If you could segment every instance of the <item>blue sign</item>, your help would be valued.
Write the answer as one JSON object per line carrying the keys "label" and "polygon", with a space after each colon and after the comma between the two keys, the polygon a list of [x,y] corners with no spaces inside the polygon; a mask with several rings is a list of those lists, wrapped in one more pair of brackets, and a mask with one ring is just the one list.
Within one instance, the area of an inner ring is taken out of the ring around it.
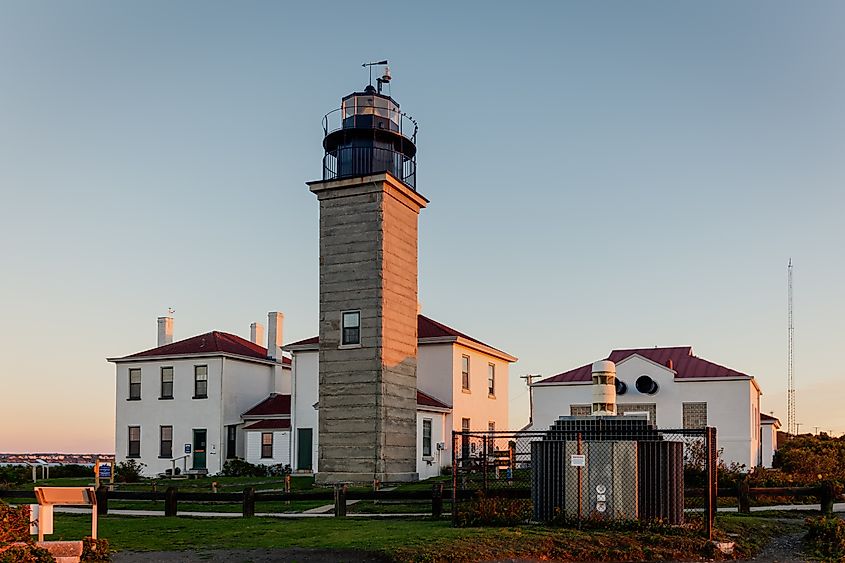
{"label": "blue sign", "polygon": [[191,444],[185,444],[184,447],[184,453],[189,454],[191,453],[192,449],[192,448]]}
{"label": "blue sign", "polygon": [[102,464],[98,466],[99,478],[112,478],[112,468],[111,464]]}

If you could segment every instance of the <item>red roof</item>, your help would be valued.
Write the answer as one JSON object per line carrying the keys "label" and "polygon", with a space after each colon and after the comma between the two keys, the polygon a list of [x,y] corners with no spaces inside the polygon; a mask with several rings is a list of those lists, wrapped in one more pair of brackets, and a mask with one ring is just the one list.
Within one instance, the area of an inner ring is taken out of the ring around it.
{"label": "red roof", "polygon": [[[417,325],[418,335],[418,339],[429,338],[458,337],[463,338],[490,348],[495,348],[479,340],[467,335],[448,326],[422,315],[418,315],[418,321]],[[319,344],[319,337],[317,336],[288,344],[287,346],[296,346],[315,345]]]}
{"label": "red roof", "polygon": [[446,409],[451,409],[450,406],[427,394],[421,391],[417,390],[417,404],[420,405],[439,408]]}
{"label": "red roof", "polygon": [[244,430],[269,430],[278,429],[287,430],[291,428],[290,419],[264,419],[251,423],[244,427]]}
{"label": "red roof", "polygon": [[282,394],[272,393],[270,396],[251,408],[242,415],[242,417],[285,415],[289,416],[291,411],[291,396],[288,394]]}
{"label": "red roof", "polygon": [[[199,354],[219,354],[223,353],[267,360],[267,349],[241,337],[229,333],[214,331],[208,333],[196,336],[127,356],[124,358],[137,358],[167,356],[177,356]],[[291,359],[283,356],[282,364],[287,365],[291,364]]]}
{"label": "red roof", "polygon": [[776,417],[763,413],[760,413],[760,416],[761,422],[775,423],[776,421],[779,425],[780,424],[780,420]]}
{"label": "red roof", "polygon": [[[676,371],[675,379],[733,377],[749,377],[748,375],[694,356],[691,346],[683,347],[662,347],[614,350],[606,359],[618,363],[635,354],[646,358],[654,362],[668,367]],[[592,363],[578,368],[552,376],[537,383],[554,383],[587,382],[591,381]]]}

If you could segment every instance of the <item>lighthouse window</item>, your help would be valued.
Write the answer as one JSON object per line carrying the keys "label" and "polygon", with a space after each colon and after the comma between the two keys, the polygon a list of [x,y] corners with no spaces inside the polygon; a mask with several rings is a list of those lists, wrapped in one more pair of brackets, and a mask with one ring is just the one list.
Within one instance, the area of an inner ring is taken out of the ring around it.
{"label": "lighthouse window", "polygon": [[360,345],[360,311],[342,312],[342,326],[341,345],[345,346],[352,345]]}
{"label": "lighthouse window", "polygon": [[615,384],[615,376],[611,375],[603,374],[596,374],[592,376],[593,384],[610,385]]}

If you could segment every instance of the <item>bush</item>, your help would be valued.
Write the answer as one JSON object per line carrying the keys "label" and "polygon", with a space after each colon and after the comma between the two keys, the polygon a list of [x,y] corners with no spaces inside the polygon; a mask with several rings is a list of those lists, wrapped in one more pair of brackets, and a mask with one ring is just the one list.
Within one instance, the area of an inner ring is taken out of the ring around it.
{"label": "bush", "polygon": [[32,544],[0,547],[0,563],[55,563],[55,558],[45,549],[37,547]]}
{"label": "bush", "polygon": [[0,546],[19,541],[26,542],[31,541],[29,530],[30,514],[30,509],[28,505],[22,505],[15,508],[0,501]]}
{"label": "bush", "polygon": [[477,526],[512,526],[527,523],[531,516],[532,510],[531,501],[526,499],[515,499],[487,497],[480,493],[475,499],[458,509],[458,526],[462,527]]}
{"label": "bush", "polygon": [[97,563],[104,563],[110,561],[110,549],[108,540],[104,539],[94,539],[90,537],[85,537],[83,540],[83,549],[81,559],[82,562]]}
{"label": "bush", "polygon": [[92,466],[88,466],[76,464],[68,464],[66,465],[55,466],[50,468],[50,478],[63,478],[86,477],[94,478],[94,469]]}
{"label": "bush", "polygon": [[146,465],[137,461],[134,459],[129,459],[115,465],[115,478],[118,482],[129,483],[135,483],[140,481],[143,476],[143,472],[146,467]]}
{"label": "bush", "polygon": [[845,521],[836,516],[827,516],[807,519],[808,532],[805,537],[805,542],[807,549],[813,557],[826,561],[845,561]]}
{"label": "bush", "polygon": [[242,459],[231,459],[226,461],[220,473],[221,476],[230,477],[264,477],[268,475],[268,466],[252,464]]}
{"label": "bush", "polygon": [[792,438],[785,442],[775,453],[773,461],[773,467],[779,469],[790,478],[791,484],[802,485],[811,485],[823,480],[831,480],[845,485],[845,437],[833,438],[823,433],[816,436],[805,435]]}
{"label": "bush", "polygon": [[30,481],[32,477],[32,471],[30,467],[23,465],[12,465],[8,466],[0,466],[0,485],[4,485],[10,487]]}

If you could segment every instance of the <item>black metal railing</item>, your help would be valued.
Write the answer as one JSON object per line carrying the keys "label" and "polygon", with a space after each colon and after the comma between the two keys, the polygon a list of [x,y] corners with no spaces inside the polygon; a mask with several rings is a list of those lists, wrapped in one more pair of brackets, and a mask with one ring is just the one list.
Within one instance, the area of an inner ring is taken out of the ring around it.
{"label": "black metal railing", "polygon": [[411,117],[402,112],[392,108],[369,108],[369,113],[355,113],[339,108],[326,114],[323,119],[323,128],[324,136],[342,129],[358,128],[371,129],[384,129],[398,133],[411,141],[415,144],[418,127],[417,122]]}
{"label": "black metal railing", "polygon": [[416,163],[414,158],[410,158],[400,152],[389,149],[373,147],[341,147],[334,150],[326,152],[323,161],[323,180],[329,180],[373,174],[384,172],[389,172],[395,177],[413,189],[416,187]]}

